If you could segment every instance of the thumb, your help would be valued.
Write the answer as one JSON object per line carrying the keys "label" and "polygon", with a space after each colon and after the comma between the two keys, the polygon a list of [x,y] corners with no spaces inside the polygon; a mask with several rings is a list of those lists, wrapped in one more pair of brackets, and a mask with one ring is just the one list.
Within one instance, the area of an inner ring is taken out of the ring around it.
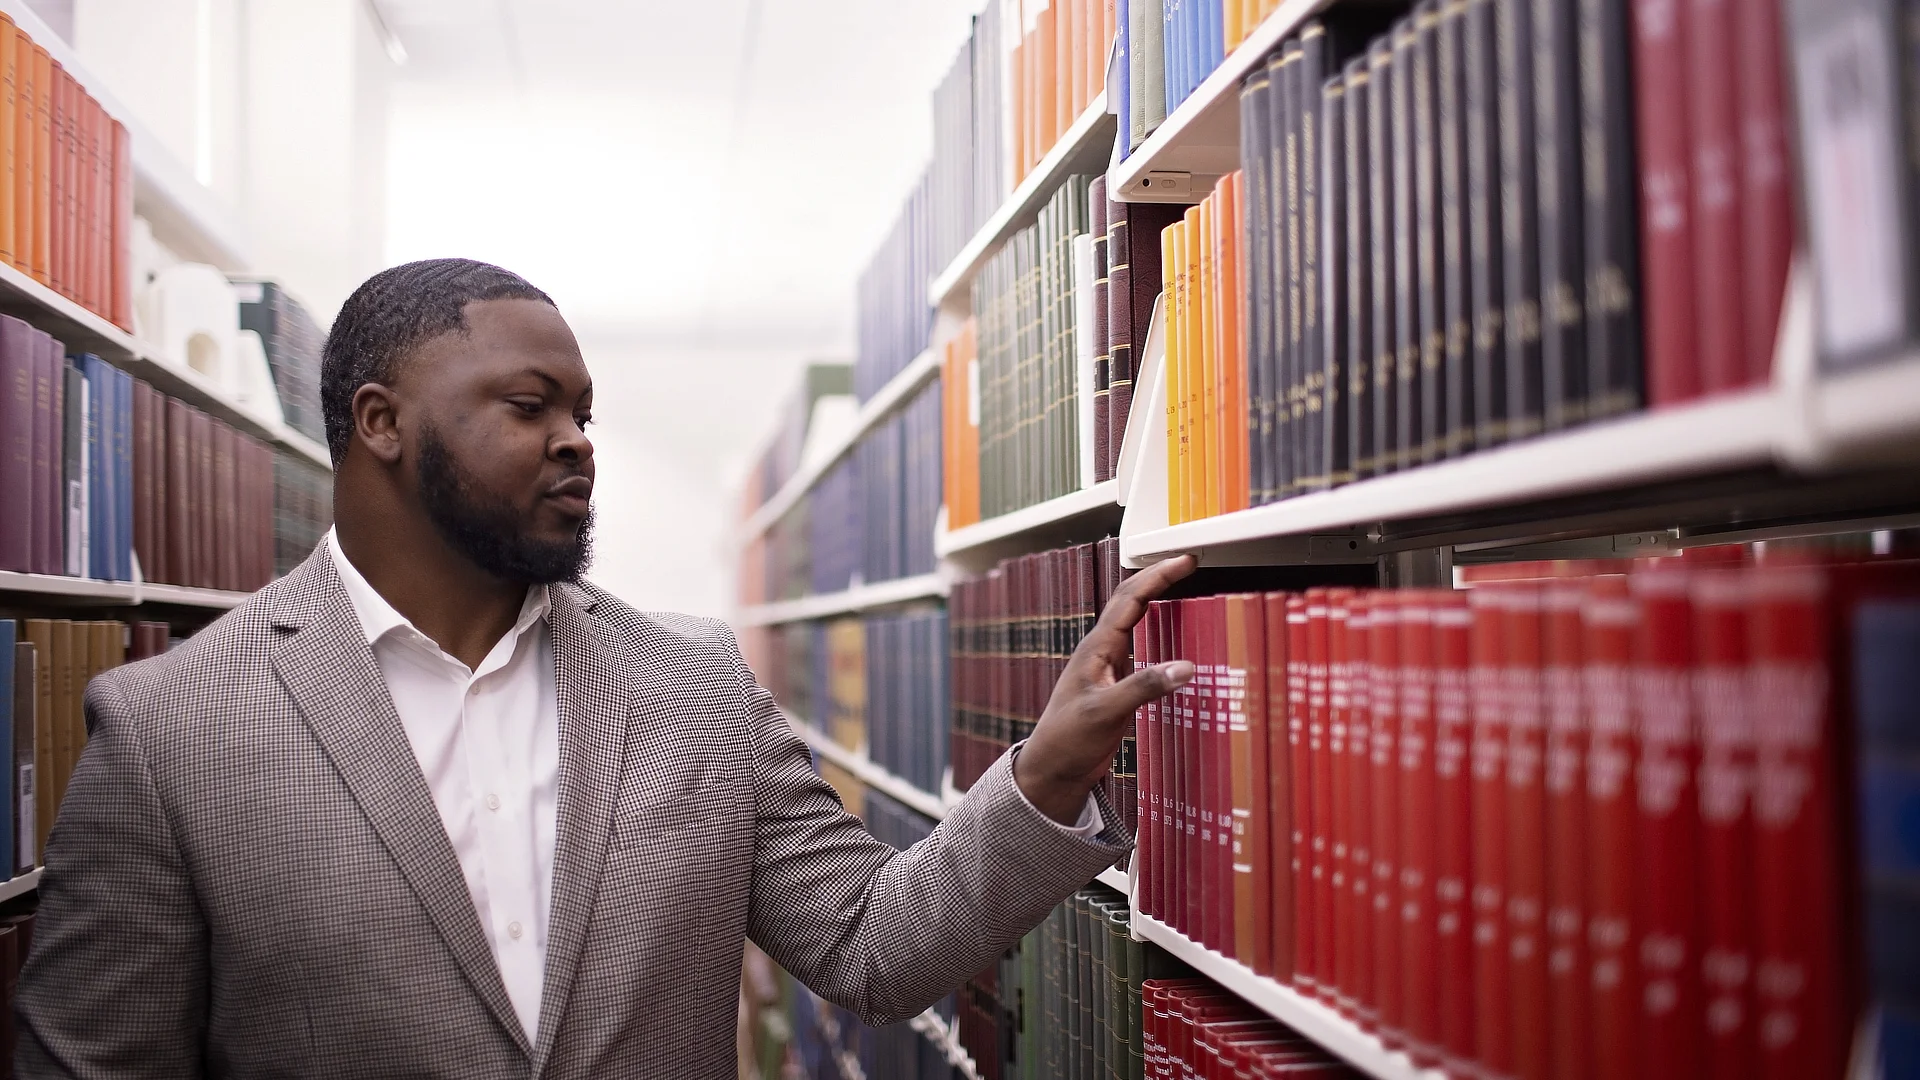
{"label": "thumb", "polygon": [[1178,660],[1139,669],[1101,692],[1099,702],[1102,710],[1114,715],[1131,714],[1140,707],[1174,692],[1192,680],[1196,670],[1194,664],[1185,660]]}

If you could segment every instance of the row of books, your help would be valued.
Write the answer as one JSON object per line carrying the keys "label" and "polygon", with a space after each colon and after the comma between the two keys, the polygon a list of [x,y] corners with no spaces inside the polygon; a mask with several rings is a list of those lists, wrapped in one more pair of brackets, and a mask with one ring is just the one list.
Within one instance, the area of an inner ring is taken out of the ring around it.
{"label": "row of books", "polygon": [[33,869],[88,734],[82,706],[87,684],[95,675],[129,661],[160,654],[172,646],[168,624],[31,618],[22,620],[0,619],[0,744],[11,767],[0,770],[0,867],[10,876]]}
{"label": "row of books", "polygon": [[332,524],[333,478],[331,473],[318,471],[307,462],[277,448],[274,453],[273,574],[277,577],[286,575],[312,554]]}
{"label": "row of books", "polygon": [[1114,110],[1122,124],[1117,151],[1121,160],[1131,155],[1223,60],[1279,5],[1279,0],[1118,0],[1117,83],[1119,99]]}
{"label": "row of books", "polygon": [[55,291],[130,332],[132,328],[131,246],[133,230],[133,164],[128,133],[46,50],[4,15],[0,15],[0,84],[7,89],[0,110],[0,153],[5,159],[6,190],[0,192],[0,257]]}
{"label": "row of books", "polygon": [[859,277],[855,295],[856,347],[853,369],[853,391],[860,402],[868,400],[928,347],[934,311],[928,301],[927,283],[938,268],[932,238],[931,172],[921,177],[881,245]]}
{"label": "row of books", "polygon": [[1018,40],[1007,59],[1012,102],[1011,131],[1016,178],[1024,178],[1055,145],[1104,88],[1108,58],[1114,36],[1116,13],[1112,0],[1049,0],[1045,3],[1008,0],[1021,13]]}
{"label": "row of books", "polygon": [[[1920,638],[1920,564],[1900,559],[1845,564],[1790,554],[1748,566],[1741,551],[1595,567],[1573,564],[1553,578],[1477,585],[1468,591],[1327,589],[1154,602],[1135,635],[1141,662],[1186,657],[1199,669],[1191,685],[1140,713],[1140,906],[1201,944],[1329,1004],[1424,1064],[1487,1076],[1628,1078],[1702,1075],[1839,1077],[1867,985],[1886,1010],[1883,1029],[1912,1039],[1913,969],[1890,964],[1919,914],[1920,844],[1892,840],[1899,815],[1920,804],[1920,772],[1896,751],[1920,741],[1908,646]],[[1867,940],[1856,938],[1848,881],[1864,881]]]}
{"label": "row of books", "polygon": [[260,337],[285,424],[323,445],[326,440],[320,394],[320,371],[326,331],[280,282],[256,278],[231,278],[239,312],[239,327]]}
{"label": "row of books", "polygon": [[932,201],[933,261],[936,273],[947,267],[1007,198],[1014,184],[1011,146],[1007,144],[1007,76],[1009,27],[1018,25],[1019,10],[1003,0],[991,0],[973,17],[971,33],[933,95],[933,154],[929,169]]}
{"label": "row of books", "polygon": [[948,616],[943,608],[900,615],[870,616],[863,620],[862,647],[865,678],[863,709],[868,757],[877,765],[926,793],[939,794],[949,755]]}
{"label": "row of books", "polygon": [[[750,515],[775,494],[800,470],[803,449],[824,400],[853,394],[852,366],[846,363],[814,362],[806,365],[796,386],[783,403],[772,426],[773,433],[748,474],[742,493],[741,513],[743,517]],[[746,602],[760,602],[758,596]]]}
{"label": "row of books", "polygon": [[1147,1075],[1185,1077],[1194,1080],[1292,1080],[1297,1077],[1331,1078],[1364,1076],[1299,1033],[1253,1010],[1247,1003],[1207,979],[1153,979],[1142,985],[1142,1009]]}
{"label": "row of books", "polygon": [[[954,787],[966,791],[1008,747],[1026,738],[1036,725],[1073,650],[1095,624],[1109,597],[1124,578],[1115,537],[1107,540],[1007,559],[983,576],[955,584],[949,598],[950,651],[952,670],[951,757]],[[1117,755],[1106,792],[1131,831],[1135,780],[1133,739],[1128,737]]]}
{"label": "row of books", "polygon": [[20,975],[32,943],[35,915],[33,911],[22,911],[14,914],[0,916],[0,1015],[0,1053],[5,1055],[4,1062],[0,1062],[0,1080],[10,1080],[14,1075],[14,1055],[18,1042],[17,1021],[15,1017],[15,1001]]}

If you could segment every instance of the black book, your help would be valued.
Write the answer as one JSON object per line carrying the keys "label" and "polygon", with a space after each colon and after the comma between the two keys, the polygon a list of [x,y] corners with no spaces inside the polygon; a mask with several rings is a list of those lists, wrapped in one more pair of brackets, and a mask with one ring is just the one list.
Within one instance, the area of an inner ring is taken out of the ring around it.
{"label": "black book", "polygon": [[1504,293],[1501,276],[1502,231],[1495,0],[1468,0],[1463,23],[1463,53],[1466,178],[1469,234],[1473,443],[1476,448],[1489,448],[1507,440],[1507,425],[1504,314]]}
{"label": "black book", "polygon": [[1504,317],[1509,439],[1521,439],[1538,433],[1542,426],[1541,320],[1538,293],[1540,279],[1534,135],[1534,72],[1530,10],[1531,0],[1494,0],[1498,82],[1498,114],[1500,141],[1501,227],[1503,238],[1501,282],[1504,290]]}
{"label": "black book", "polygon": [[1536,194],[1541,246],[1541,287],[1540,300],[1543,426],[1549,431],[1583,423],[1587,406],[1584,300],[1586,269],[1582,243],[1583,217],[1578,39],[1575,10],[1563,0],[1534,0],[1533,26],[1535,77],[1535,140],[1538,165]]}
{"label": "black book", "polygon": [[1346,377],[1349,320],[1346,175],[1347,127],[1345,119],[1347,85],[1343,72],[1323,81],[1320,131],[1324,132],[1320,183],[1321,216],[1319,220],[1320,332],[1322,356],[1317,401],[1310,401],[1310,413],[1318,412],[1315,453],[1318,479],[1322,488],[1345,481],[1347,440],[1343,386]]}
{"label": "black book", "polygon": [[1640,409],[1643,399],[1643,355],[1640,325],[1640,268],[1635,147],[1627,0],[1579,0],[1582,176],[1585,209],[1587,417],[1594,420]]}
{"label": "black book", "polygon": [[1392,128],[1394,261],[1395,351],[1391,452],[1382,463],[1395,470],[1409,466],[1418,448],[1414,420],[1418,413],[1417,381],[1420,343],[1417,196],[1417,152],[1414,134],[1415,91],[1418,79],[1415,60],[1417,36],[1412,18],[1397,23],[1393,31]]}
{"label": "black book", "polygon": [[1326,379],[1325,360],[1321,338],[1325,295],[1321,280],[1322,184],[1323,129],[1323,101],[1329,63],[1326,25],[1316,20],[1302,30],[1298,89],[1298,182],[1300,186],[1298,231],[1299,287],[1296,293],[1300,328],[1297,348],[1299,359],[1300,406],[1295,415],[1295,444],[1298,463],[1295,484],[1296,494],[1324,489],[1328,478],[1323,450],[1325,430],[1324,388]]}
{"label": "black book", "polygon": [[1263,505],[1271,488],[1271,449],[1267,436],[1271,418],[1263,406],[1270,394],[1268,381],[1273,347],[1272,260],[1274,230],[1271,198],[1274,172],[1270,120],[1272,79],[1264,66],[1248,77],[1242,85],[1240,118],[1244,180],[1244,191],[1242,257],[1247,267],[1248,295],[1242,309],[1247,323],[1246,394],[1247,398],[1248,470],[1250,505]]}
{"label": "black book", "polygon": [[1393,69],[1391,41],[1382,37],[1368,50],[1369,104],[1367,124],[1370,245],[1373,361],[1371,375],[1370,425],[1361,475],[1383,474],[1393,470],[1394,392],[1397,388],[1397,307],[1398,273],[1394,261],[1399,240],[1394,218],[1395,198],[1393,139],[1391,130]]}
{"label": "black book", "polygon": [[1440,183],[1439,190],[1442,243],[1442,306],[1444,330],[1441,407],[1435,434],[1436,457],[1452,457],[1471,451],[1474,445],[1471,338],[1472,298],[1469,286],[1473,252],[1468,224],[1471,212],[1468,202],[1464,53],[1466,0],[1447,0],[1438,28],[1437,95],[1436,118],[1439,124]]}
{"label": "black book", "polygon": [[1443,390],[1442,364],[1445,347],[1445,294],[1448,284],[1441,279],[1443,252],[1440,181],[1440,121],[1437,113],[1440,0],[1423,0],[1414,13],[1415,41],[1413,52],[1413,124],[1418,334],[1418,365],[1410,384],[1404,383],[1402,436],[1410,465],[1435,460]]}
{"label": "black book", "polygon": [[1296,434],[1300,391],[1299,329],[1299,220],[1298,143],[1300,46],[1296,39],[1284,45],[1275,83],[1280,108],[1274,119],[1280,152],[1280,169],[1276,186],[1278,233],[1276,307],[1277,378],[1274,404],[1276,461],[1271,501],[1294,495],[1300,473]]}
{"label": "black book", "polygon": [[1343,454],[1336,441],[1334,484],[1346,483],[1367,476],[1372,428],[1372,401],[1371,388],[1373,303],[1372,288],[1373,270],[1366,255],[1371,251],[1368,135],[1371,83],[1365,55],[1352,58],[1344,68],[1345,95],[1343,143],[1346,228],[1340,256],[1345,265],[1347,314],[1344,398],[1332,421],[1336,426],[1336,440],[1344,435],[1346,446]]}

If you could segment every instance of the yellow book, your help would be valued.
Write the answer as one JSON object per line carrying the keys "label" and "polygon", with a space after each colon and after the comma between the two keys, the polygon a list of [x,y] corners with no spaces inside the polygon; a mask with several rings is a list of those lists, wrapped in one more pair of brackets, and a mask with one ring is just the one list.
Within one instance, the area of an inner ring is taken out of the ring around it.
{"label": "yellow book", "polygon": [[1183,321],[1186,343],[1183,359],[1182,391],[1186,422],[1187,459],[1185,480],[1187,521],[1203,516],[1205,486],[1203,384],[1205,373],[1205,322],[1201,272],[1202,212],[1198,205],[1186,209],[1183,236],[1187,277],[1186,312]]}
{"label": "yellow book", "polygon": [[1167,447],[1167,481],[1169,522],[1177,524],[1185,520],[1181,469],[1184,459],[1179,416],[1181,396],[1179,380],[1180,328],[1180,282],[1184,247],[1181,235],[1184,226],[1177,222],[1162,229],[1162,309],[1165,325],[1163,335],[1165,350],[1162,365],[1162,376],[1165,388]]}
{"label": "yellow book", "polygon": [[1210,195],[1197,207],[1201,224],[1198,251],[1201,287],[1199,291],[1201,343],[1198,385],[1195,397],[1198,436],[1196,517],[1212,517],[1219,513],[1220,460],[1217,417],[1220,376],[1220,331],[1217,307],[1219,291],[1217,287],[1218,196]]}

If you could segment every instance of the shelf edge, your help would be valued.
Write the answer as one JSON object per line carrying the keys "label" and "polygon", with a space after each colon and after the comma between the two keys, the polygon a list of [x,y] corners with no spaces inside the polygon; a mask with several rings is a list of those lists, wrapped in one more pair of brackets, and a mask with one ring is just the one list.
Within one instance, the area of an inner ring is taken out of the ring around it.
{"label": "shelf edge", "polygon": [[834,593],[818,594],[743,608],[738,620],[744,626],[767,626],[861,612],[881,607],[924,599],[945,598],[949,591],[949,581],[943,573],[927,574],[864,585]]}
{"label": "shelf edge", "polygon": [[789,723],[803,741],[813,748],[824,758],[852,774],[864,784],[889,796],[936,821],[944,819],[947,808],[941,799],[916,787],[872,762],[864,752],[850,751],[793,715],[782,710]]}
{"label": "shelf edge", "polygon": [[934,536],[936,555],[943,558],[1110,507],[1117,508],[1118,483],[1112,479],[1055,498]]}

